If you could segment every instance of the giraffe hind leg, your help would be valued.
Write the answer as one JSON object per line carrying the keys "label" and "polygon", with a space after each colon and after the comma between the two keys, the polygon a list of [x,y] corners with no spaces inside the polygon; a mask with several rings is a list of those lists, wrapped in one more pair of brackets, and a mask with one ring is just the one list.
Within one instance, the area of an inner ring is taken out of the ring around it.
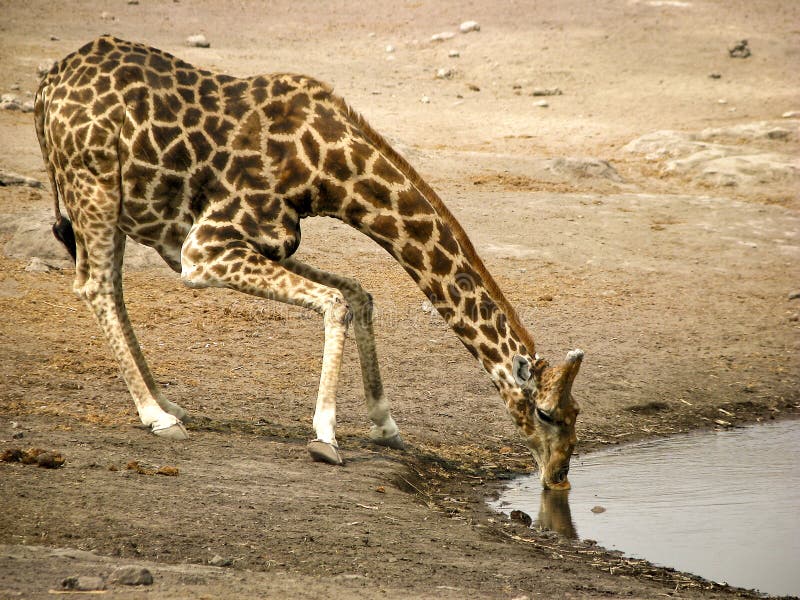
{"label": "giraffe hind leg", "polygon": [[[111,221],[100,221],[76,227],[76,278],[74,286],[75,293],[86,302],[104,333],[121,369],[123,377],[134,400],[140,419],[154,434],[170,439],[187,439],[187,433],[178,417],[164,410],[159,402],[157,389],[143,356],[129,321],[123,298],[121,275],[125,236]],[[112,194],[97,186],[92,201],[100,205],[107,204]],[[182,409],[171,403],[164,405],[179,415],[183,413]]]}
{"label": "giraffe hind leg", "polygon": [[369,435],[374,443],[400,450],[405,447],[396,424],[390,413],[389,403],[385,396],[379,366],[373,326],[373,305],[372,298],[356,280],[318,269],[289,258],[283,261],[284,265],[293,272],[321,284],[335,287],[342,292],[353,313],[353,328],[359,353],[363,384],[368,414],[372,424]]}

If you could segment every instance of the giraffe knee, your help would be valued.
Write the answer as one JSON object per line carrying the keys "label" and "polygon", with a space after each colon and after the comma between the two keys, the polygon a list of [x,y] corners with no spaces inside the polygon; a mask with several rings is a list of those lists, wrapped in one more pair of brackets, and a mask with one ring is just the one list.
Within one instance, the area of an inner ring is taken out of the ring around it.
{"label": "giraffe knee", "polygon": [[348,326],[354,316],[350,306],[341,292],[336,290],[323,312],[326,323],[334,323],[339,325]]}

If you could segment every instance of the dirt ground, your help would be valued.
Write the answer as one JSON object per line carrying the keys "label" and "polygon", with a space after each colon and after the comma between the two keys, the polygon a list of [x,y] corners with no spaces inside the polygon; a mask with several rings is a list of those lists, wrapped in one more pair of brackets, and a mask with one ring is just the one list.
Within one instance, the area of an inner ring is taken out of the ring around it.
{"label": "dirt ground", "polygon": [[[239,75],[292,70],[326,79],[406,155],[449,205],[535,336],[540,354],[557,360],[577,346],[587,353],[574,393],[582,405],[579,452],[651,436],[799,416],[798,300],[789,297],[800,288],[799,122],[781,115],[800,109],[800,3],[764,0],[471,2],[221,2],[93,0],[70,2],[0,0],[0,92],[24,95],[37,89],[37,64],[60,57],[103,32],[148,43],[200,65]],[[0,192],[0,449],[38,447],[59,451],[67,460],[58,470],[0,462],[0,598],[45,598],[68,575],[106,575],[118,565],[146,565],[156,577],[148,598],[536,598],[724,598],[751,594],[540,532],[489,512],[483,501],[510,477],[530,471],[533,460],[520,442],[489,380],[438,317],[423,310],[421,292],[379,247],[336,221],[305,221],[300,257],[312,264],[358,277],[377,300],[376,328],[386,387],[408,449],[404,452],[375,448],[365,439],[368,427],[354,343],[348,345],[339,394],[339,439],[347,464],[340,469],[312,462],[306,453],[322,349],[322,325],[316,315],[221,290],[190,291],[151,255],[134,248],[125,281],[129,313],[164,393],[193,414],[188,442],[167,442],[143,430],[107,345],[87,309],[71,294],[72,268],[47,232],[53,208],[49,190],[15,185]],[[29,112],[1,110],[0,169],[46,181]],[[639,151],[627,144],[662,129],[684,133],[656,136],[656,150]],[[747,38],[753,56],[731,59],[727,49]],[[34,255],[60,268],[41,273],[25,271]],[[141,597],[142,589],[111,586],[109,597]],[[205,33],[208,49],[184,47],[186,36]],[[458,25],[469,18],[480,22],[480,31],[460,35]],[[165,465],[179,469],[177,477],[148,474]],[[562,95],[532,96],[533,88],[560,88]],[[453,39],[431,43],[432,34],[455,31]]]}

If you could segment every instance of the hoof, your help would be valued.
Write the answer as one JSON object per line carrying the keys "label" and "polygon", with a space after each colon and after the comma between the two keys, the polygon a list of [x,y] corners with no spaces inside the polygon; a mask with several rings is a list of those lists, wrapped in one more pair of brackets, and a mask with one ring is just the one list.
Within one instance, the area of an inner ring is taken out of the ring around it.
{"label": "hoof", "polygon": [[400,435],[396,433],[393,437],[385,438],[372,439],[373,443],[383,446],[398,450],[405,450],[406,447]]}
{"label": "hoof", "polygon": [[181,422],[177,422],[173,424],[165,427],[157,428],[155,425],[152,429],[152,433],[160,437],[173,440],[185,440],[189,437],[186,430]]}
{"label": "hoof", "polygon": [[343,461],[337,447],[332,444],[324,442],[320,440],[314,440],[309,442],[307,448],[313,460],[334,465],[343,465]]}

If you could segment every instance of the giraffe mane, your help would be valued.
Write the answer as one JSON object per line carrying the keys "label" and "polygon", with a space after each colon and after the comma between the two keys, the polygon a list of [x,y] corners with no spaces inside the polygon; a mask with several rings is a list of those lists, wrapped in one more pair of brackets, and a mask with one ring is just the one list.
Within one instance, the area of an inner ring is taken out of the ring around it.
{"label": "giraffe mane", "polygon": [[332,99],[343,112],[370,142],[374,144],[380,153],[402,172],[432,206],[438,215],[450,228],[464,255],[482,279],[487,290],[501,310],[506,316],[511,327],[525,346],[530,356],[535,354],[535,343],[533,337],[521,321],[515,309],[507,299],[478,254],[463,227],[439,196],[404,157],[393,148],[380,133],[374,130],[363,116],[338,95],[332,94]]}

